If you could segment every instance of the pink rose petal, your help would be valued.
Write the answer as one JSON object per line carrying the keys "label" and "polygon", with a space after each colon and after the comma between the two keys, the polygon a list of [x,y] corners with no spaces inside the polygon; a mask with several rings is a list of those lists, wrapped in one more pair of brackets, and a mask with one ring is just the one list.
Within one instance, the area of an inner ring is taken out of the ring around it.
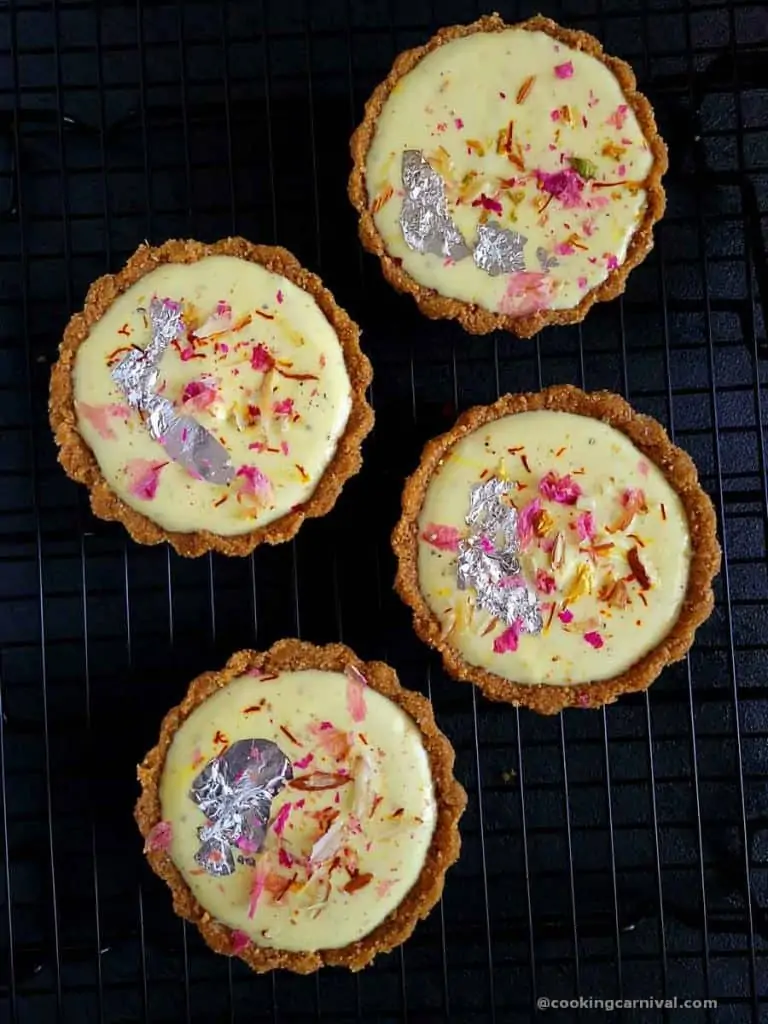
{"label": "pink rose petal", "polygon": [[253,918],[258,905],[259,900],[264,891],[265,885],[269,872],[267,864],[266,857],[262,856],[258,860],[250,891],[248,914],[249,918]]}
{"label": "pink rose petal", "polygon": [[274,366],[274,358],[268,348],[263,344],[258,344],[253,349],[251,355],[251,368],[258,372],[266,372]]}
{"label": "pink rose petal", "polygon": [[218,395],[218,391],[216,385],[210,381],[205,379],[190,381],[186,384],[182,392],[182,402],[187,405],[198,411],[204,411],[215,401]]}
{"label": "pink rose petal", "polygon": [[151,500],[155,497],[159,482],[159,474],[169,463],[137,458],[129,461],[126,466],[126,471],[129,493],[135,497],[145,500]]}
{"label": "pink rose petal", "polygon": [[564,623],[566,624],[571,623],[574,617],[571,611],[566,609],[559,613],[558,614],[558,618]]}
{"label": "pink rose petal", "polygon": [[551,594],[555,589],[556,584],[554,578],[541,569],[538,569],[536,573],[536,588],[541,592],[545,594]]}
{"label": "pink rose petal", "polygon": [[543,497],[556,503],[574,505],[581,494],[581,487],[568,474],[560,478],[554,471],[550,471],[539,481],[539,490]]}
{"label": "pink rose petal", "polygon": [[592,512],[587,511],[580,514],[576,519],[575,525],[580,540],[594,540],[595,532],[594,518]]}
{"label": "pink rose petal", "polygon": [[497,200],[482,193],[481,193],[479,197],[473,201],[471,205],[474,207],[481,207],[484,209],[495,213],[501,215],[503,211],[501,203]]}
{"label": "pink rose petal", "polygon": [[275,416],[292,416],[294,411],[294,402],[292,398],[287,398],[274,402],[273,405],[272,410]]}
{"label": "pink rose petal", "polygon": [[562,79],[568,79],[572,77],[574,73],[573,63],[570,61],[554,66],[554,71],[557,78]]}
{"label": "pink rose petal", "polygon": [[584,633],[584,640],[595,649],[601,649],[604,645],[604,641],[601,635],[595,631]]}
{"label": "pink rose petal", "polygon": [[302,769],[306,767],[311,763],[314,758],[314,754],[310,752],[302,758],[293,762],[295,768]]}
{"label": "pink rose petal", "polygon": [[257,467],[244,465],[239,468],[235,475],[243,480],[240,490],[241,494],[258,498],[264,501],[271,501],[273,494],[272,484],[268,477]]}
{"label": "pink rose petal", "polygon": [[499,654],[517,651],[519,638],[522,624],[519,620],[516,620],[496,638],[493,645],[494,652]]}
{"label": "pink rose petal", "polygon": [[115,439],[116,435],[109,421],[110,417],[115,417],[127,419],[131,411],[129,406],[114,403],[101,405],[91,405],[85,402],[77,401],[77,412],[88,421],[97,431],[103,439]]}
{"label": "pink rose petal", "polygon": [[527,504],[519,511],[517,525],[518,537],[521,548],[527,547],[533,539],[534,533],[534,519],[536,515],[541,509],[541,500],[537,498]]}
{"label": "pink rose petal", "polygon": [[293,857],[281,845],[278,850],[278,861],[281,866],[290,868],[293,864]]}
{"label": "pink rose petal", "polygon": [[275,818],[272,826],[274,831],[278,836],[282,836],[293,806],[291,802],[287,802],[282,805]]}
{"label": "pink rose petal", "polygon": [[582,196],[585,185],[585,181],[573,166],[552,173],[541,170],[534,171],[536,176],[539,188],[558,199],[564,208],[568,209],[586,206]]}
{"label": "pink rose petal", "polygon": [[510,274],[508,278],[506,291],[499,304],[499,311],[512,316],[524,316],[548,308],[556,286],[552,276],[544,272],[521,271]]}
{"label": "pink rose petal", "polygon": [[173,837],[173,830],[171,821],[161,820],[153,826],[146,838],[144,852],[161,851],[166,851],[170,848]]}
{"label": "pink rose petal", "polygon": [[628,105],[624,104],[620,104],[612,114],[607,119],[606,123],[615,126],[618,130],[622,130],[628,114]]}
{"label": "pink rose petal", "polygon": [[439,550],[452,551],[457,551],[461,535],[459,529],[451,526],[429,523],[425,528],[420,538]]}
{"label": "pink rose petal", "polygon": [[232,955],[236,955],[243,951],[249,944],[250,940],[248,935],[244,932],[238,929],[234,929],[231,933],[231,951]]}

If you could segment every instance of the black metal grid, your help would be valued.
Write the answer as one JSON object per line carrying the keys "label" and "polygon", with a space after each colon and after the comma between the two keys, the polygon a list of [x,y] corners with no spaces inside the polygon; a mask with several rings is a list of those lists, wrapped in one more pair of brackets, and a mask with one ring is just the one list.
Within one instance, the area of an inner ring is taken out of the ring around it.
{"label": "black metal grid", "polygon": [[[468,338],[454,325],[427,322],[383,284],[375,262],[361,254],[345,192],[348,138],[365,98],[401,49],[424,40],[440,24],[469,20],[481,12],[470,0],[428,4],[422,0],[140,3],[18,0],[0,10],[0,778],[2,789],[0,1020],[16,1022],[253,1021],[529,1021],[537,997],[715,998],[719,1008],[681,1018],[756,1023],[768,1013],[767,597],[768,479],[763,425],[768,289],[768,14],[761,3],[577,2],[496,5],[509,20],[542,9],[564,23],[597,33],[608,49],[632,61],[670,145],[669,206],[652,256],[632,274],[625,298],[592,312],[582,327],[547,330],[532,342]],[[135,763],[154,739],[160,717],[199,670],[221,664],[232,650],[292,634],[319,642],[342,639],[364,656],[390,659],[406,684],[427,693],[456,748],[458,772],[469,792],[461,861],[450,874],[443,902],[406,945],[358,977],[330,970],[312,978],[251,976],[241,963],[215,957],[171,911],[167,893],[145,868],[131,814]],[[486,703],[469,687],[452,684],[410,630],[409,617],[390,592],[394,566],[388,546],[403,477],[414,465],[423,440],[448,425],[456,410],[510,391],[565,381],[620,390],[639,408],[658,417],[696,460],[718,511],[725,557],[716,610],[686,662],[668,671],[652,690],[604,710],[545,719]],[[306,525],[295,542],[239,562],[216,557],[184,562],[164,548],[138,548],[116,527],[93,519],[82,494],[57,468],[45,412],[48,375],[62,327],[95,276],[118,267],[140,241],[187,235],[210,240],[231,232],[285,245],[320,274],[359,323],[374,364],[377,423],[360,477],[348,485],[333,515]],[[625,1016],[634,1021],[672,1020],[673,1010],[637,1009]],[[552,1021],[599,1018],[597,1011],[550,1010]]]}

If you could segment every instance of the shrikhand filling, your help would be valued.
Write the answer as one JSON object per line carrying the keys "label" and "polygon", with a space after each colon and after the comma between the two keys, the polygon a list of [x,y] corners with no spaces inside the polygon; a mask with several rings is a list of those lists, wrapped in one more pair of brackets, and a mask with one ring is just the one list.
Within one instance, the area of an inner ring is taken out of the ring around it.
{"label": "shrikhand filling", "polygon": [[[511,29],[499,32],[475,33],[437,47],[400,79],[382,107],[366,163],[367,192],[374,220],[387,250],[416,282],[441,294],[497,312],[520,317],[542,309],[571,309],[622,263],[647,203],[644,184],[654,163],[649,145],[617,79],[603,62],[584,52],[573,50],[543,32]],[[434,243],[440,227],[434,204],[434,184],[411,191],[403,173],[403,154],[419,153],[444,183],[447,216],[463,238],[465,249],[453,239],[441,246]],[[428,234],[430,242],[408,244],[408,231]]]}
{"label": "shrikhand filling", "polygon": [[[121,499],[166,529],[181,532],[207,530],[220,535],[239,535],[274,521],[310,498],[331,459],[351,409],[351,388],[339,339],[312,296],[285,278],[249,261],[219,254],[188,264],[168,263],[147,274],[114,301],[79,348],[73,373],[78,429],[93,452],[106,481]],[[128,404],[126,394],[113,377],[113,370],[135,347],[145,351],[152,338],[147,310],[154,298],[181,305],[183,329],[161,355],[155,391],[172,402],[175,413],[195,419],[223,446],[231,461],[231,478],[224,484],[190,474],[151,434],[145,414]]]}
{"label": "shrikhand filling", "polygon": [[[691,553],[688,523],[680,498],[659,469],[618,430],[593,418],[555,411],[533,411],[500,418],[465,436],[450,448],[428,484],[418,523],[418,575],[421,592],[442,626],[443,634],[467,663],[523,684],[578,684],[608,679],[626,670],[660,642],[677,620],[686,590]],[[524,609],[505,620],[486,608],[495,588],[482,576],[476,586],[459,587],[459,563],[466,560],[469,545],[481,559],[487,551],[494,566],[505,542],[474,524],[474,537],[467,523],[472,489],[495,479],[503,486],[502,506],[516,508],[516,535],[512,540],[520,574],[507,570],[496,573],[495,596],[513,594],[522,599],[510,606]],[[529,616],[524,594],[539,607],[537,615]]]}
{"label": "shrikhand filling", "polygon": [[[199,705],[178,730],[168,751],[160,788],[163,821],[152,831],[147,846],[166,849],[200,904],[217,920],[236,930],[235,941],[300,952],[342,947],[365,936],[400,904],[421,873],[435,826],[436,808],[430,766],[417,725],[397,705],[368,686],[361,674],[306,670],[267,676],[246,676],[236,679]],[[221,779],[221,761],[238,741],[246,741],[247,766],[240,763],[231,782],[241,790],[236,814],[226,785],[220,785],[203,810],[191,795],[203,772]],[[275,783],[273,743],[290,766]],[[239,834],[241,821],[255,818],[264,824]],[[235,826],[222,841],[220,824],[235,821]],[[227,855],[233,869],[220,869]]]}

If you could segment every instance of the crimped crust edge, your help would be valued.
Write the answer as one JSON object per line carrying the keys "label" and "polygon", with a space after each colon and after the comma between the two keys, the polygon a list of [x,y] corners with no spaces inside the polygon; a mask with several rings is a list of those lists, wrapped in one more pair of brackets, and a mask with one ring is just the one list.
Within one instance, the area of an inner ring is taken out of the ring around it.
{"label": "crimped crust edge", "polygon": [[[167,540],[178,554],[192,558],[214,550],[230,556],[246,556],[262,543],[277,544],[293,538],[306,518],[322,516],[333,507],[344,485],[362,467],[361,444],[373,426],[373,412],[366,399],[366,390],[372,379],[372,367],[359,345],[359,329],[316,275],[305,269],[288,250],[275,246],[257,245],[239,237],[230,237],[211,244],[190,240],[170,240],[156,247],[143,243],[119,272],[98,278],[88,290],[83,311],[70,318],[59,347],[59,357],[50,374],[49,418],[59,450],[58,459],[68,476],[89,488],[92,511],[99,519],[121,521],[134,541],[151,546]],[[123,501],[106,482],[94,454],[78,430],[72,376],[79,347],[116,298],[144,276],[164,263],[192,263],[213,255],[228,255],[259,264],[269,271],[284,276],[313,297],[337,335],[343,352],[352,393],[350,414],[334,455],[307,501],[267,525],[237,536],[223,536],[204,530],[187,533],[168,531]]]}
{"label": "crimped crust edge", "polygon": [[[664,215],[665,195],[661,180],[668,167],[667,149],[658,132],[652,107],[644,95],[637,91],[635,73],[625,61],[604,53],[602,45],[595,37],[585,32],[563,28],[549,18],[538,15],[520,23],[508,24],[495,12],[467,25],[457,25],[441,29],[425,45],[402,52],[396,59],[388,75],[375,89],[366,103],[363,120],[350,139],[353,167],[348,184],[348,196],[359,215],[359,236],[364,249],[379,257],[384,277],[397,291],[411,295],[422,313],[432,319],[456,319],[469,334],[481,335],[499,329],[508,331],[521,338],[530,338],[546,326],[581,322],[594,303],[612,300],[624,292],[628,273],[643,260],[653,246],[653,225]],[[619,83],[625,98],[635,115],[654,158],[651,170],[644,186],[647,196],[646,207],[630,241],[624,262],[609,273],[606,279],[586,294],[575,307],[561,310],[543,310],[520,317],[490,311],[478,306],[445,296],[420,284],[403,269],[397,258],[390,256],[376,227],[369,203],[365,173],[366,160],[382,108],[397,83],[429,53],[452,40],[479,32],[498,32],[512,28],[546,33],[570,48],[586,52],[607,66]]]}
{"label": "crimped crust edge", "polygon": [[339,672],[351,664],[365,675],[368,685],[401,707],[418,726],[430,763],[437,807],[435,831],[419,878],[400,904],[368,935],[344,947],[313,952],[300,952],[260,947],[251,941],[245,949],[234,954],[231,928],[213,919],[197,901],[167,852],[160,850],[144,851],[153,871],[171,887],[175,913],[196,925],[206,943],[217,953],[239,956],[252,970],[261,973],[280,968],[306,975],[324,966],[342,966],[356,972],[369,964],[379,953],[389,951],[407,940],[419,920],[425,918],[442,895],[446,870],[458,859],[461,844],[458,823],[468,801],[464,790],[453,775],[454,749],[437,726],[430,702],[421,695],[402,687],[395,671],[383,661],[362,662],[351,649],[341,644],[318,646],[295,639],[283,639],[264,652],[245,650],[234,653],[222,670],[203,673],[192,682],[184,699],[163,718],[158,744],[148,752],[137,771],[141,792],[133,814],[144,839],[161,819],[160,784],[166,755],[177,731],[192,711],[219,689],[255,667],[270,673],[313,668]]}
{"label": "crimped crust edge", "polygon": [[[622,397],[607,391],[586,392],[571,385],[560,385],[537,392],[505,395],[490,405],[474,407],[463,413],[450,430],[426,443],[417,469],[406,481],[402,496],[402,515],[391,538],[398,565],[394,589],[412,610],[415,633],[426,643],[440,652],[447,673],[457,680],[473,682],[490,699],[527,707],[541,714],[555,714],[567,707],[596,708],[615,701],[620,694],[648,689],[667,664],[681,660],[692,646],[696,629],[709,617],[715,604],[712,583],[719,570],[721,559],[715,512],[711,500],[699,484],[696,467],[689,455],[673,444],[663,427],[655,419],[635,411]],[[482,425],[508,415],[537,410],[556,410],[599,419],[625,434],[639,450],[660,469],[681,500],[687,516],[692,552],[686,593],[677,620],[659,644],[619,675],[601,681],[572,685],[524,684],[509,680],[466,662],[446,638],[441,638],[441,625],[421,593],[418,577],[418,519],[433,472],[453,444]]]}

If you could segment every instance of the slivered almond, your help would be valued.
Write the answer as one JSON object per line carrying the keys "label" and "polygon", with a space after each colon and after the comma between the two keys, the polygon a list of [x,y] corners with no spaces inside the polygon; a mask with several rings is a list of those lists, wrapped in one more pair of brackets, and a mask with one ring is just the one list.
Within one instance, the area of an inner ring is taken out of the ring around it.
{"label": "slivered almond", "polygon": [[622,579],[616,582],[607,600],[610,607],[621,609],[625,608],[629,602],[629,596],[626,584]]}
{"label": "slivered almond", "polygon": [[498,623],[498,619],[494,617],[482,631],[480,636],[486,636],[496,627]]}
{"label": "slivered almond", "polygon": [[453,608],[447,610],[446,616],[441,628],[440,634],[440,638],[444,640],[449,636],[456,626],[456,614]]}
{"label": "slivered almond", "polygon": [[565,547],[565,539],[561,531],[557,533],[551,554],[551,568],[556,569],[561,568],[564,563]]}

